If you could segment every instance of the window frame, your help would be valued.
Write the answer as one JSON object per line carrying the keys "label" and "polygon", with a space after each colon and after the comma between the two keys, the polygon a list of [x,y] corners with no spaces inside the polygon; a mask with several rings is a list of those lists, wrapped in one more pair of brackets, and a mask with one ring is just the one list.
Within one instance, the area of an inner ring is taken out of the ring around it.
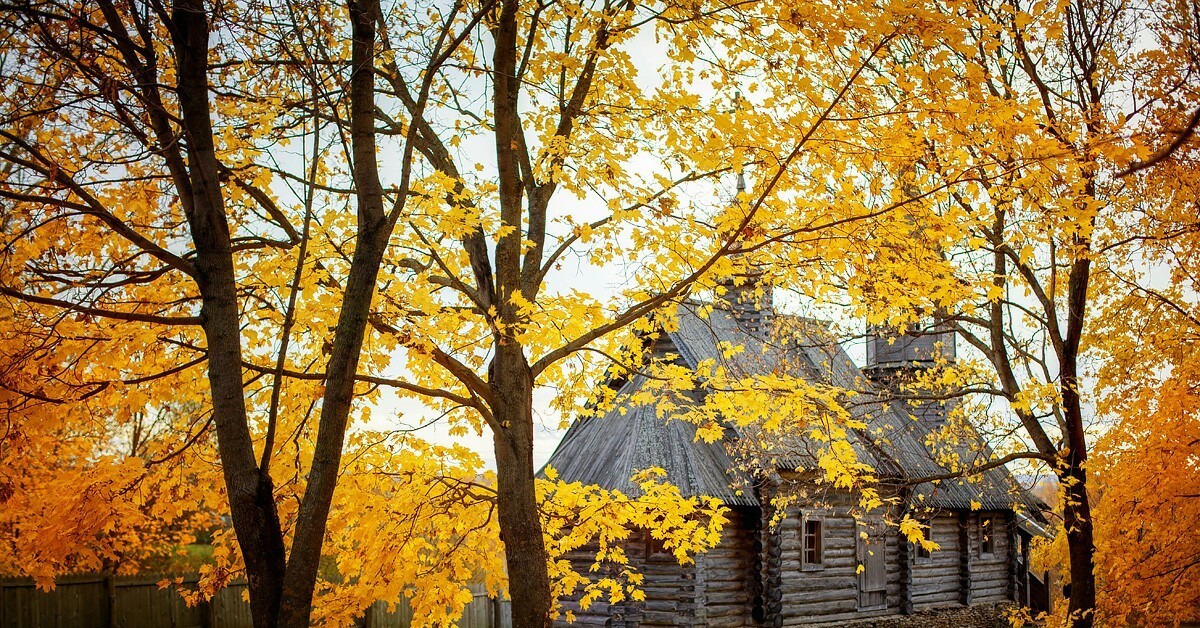
{"label": "window frame", "polygon": [[979,541],[978,548],[980,557],[995,557],[995,522],[993,516],[980,515],[978,519]]}
{"label": "window frame", "polygon": [[654,537],[650,528],[646,527],[641,529],[643,532],[643,559],[647,561],[662,556],[669,556],[670,553],[665,546],[665,539],[659,539]]}
{"label": "window frame", "polygon": [[[923,545],[919,543],[911,543],[913,550],[913,563],[919,565],[933,564],[932,551],[925,549]],[[925,535],[926,540],[930,541],[934,541],[934,519],[920,521],[921,524],[926,526]]]}
{"label": "window frame", "polygon": [[[825,517],[821,514],[805,512],[802,515],[799,530],[801,571],[820,571],[825,569]],[[808,526],[810,522],[817,524],[816,545],[816,562],[809,562],[808,557],[809,548],[808,541]]]}

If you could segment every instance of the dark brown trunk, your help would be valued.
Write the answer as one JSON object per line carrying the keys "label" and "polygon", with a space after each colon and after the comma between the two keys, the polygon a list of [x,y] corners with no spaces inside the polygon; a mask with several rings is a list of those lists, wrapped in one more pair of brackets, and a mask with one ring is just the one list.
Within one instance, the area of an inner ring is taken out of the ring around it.
{"label": "dark brown trunk", "polygon": [[[329,513],[338,478],[349,414],[353,400],[356,374],[378,272],[384,251],[384,237],[359,237],[339,317],[331,356],[327,366],[326,386],[312,463],[308,475],[308,483],[297,517],[295,532],[283,587],[278,626],[301,628],[309,626],[314,590]],[[365,230],[378,234],[381,230],[375,225]]]}
{"label": "dark brown trunk", "polygon": [[493,434],[497,468],[498,495],[497,500],[500,535],[505,547],[514,628],[541,628],[548,625],[551,602],[547,560],[536,494],[533,462],[532,373],[523,349],[512,332],[523,324],[522,317],[516,310],[511,297],[521,290],[522,184],[518,153],[522,144],[518,109],[520,82],[517,71],[518,0],[504,0],[500,3],[496,24],[491,28],[494,41],[493,62],[493,97],[501,222],[514,230],[497,240],[495,253],[499,319],[507,328],[496,340],[495,356],[489,368],[489,383],[492,393]]}
{"label": "dark brown trunk", "polygon": [[356,375],[379,271],[390,231],[384,210],[383,191],[379,178],[374,127],[375,25],[379,9],[377,0],[349,0],[348,6],[353,28],[350,127],[358,223],[356,242],[326,373],[325,389],[308,483],[300,506],[283,588],[278,627],[306,628],[309,624],[314,591],[328,517],[337,482],[349,414],[353,400]]}
{"label": "dark brown trunk", "polygon": [[1074,264],[1070,278],[1068,335],[1066,339],[1061,391],[1067,435],[1065,459],[1060,458],[1059,478],[1064,488],[1064,524],[1067,536],[1070,569],[1071,587],[1068,610],[1071,618],[1069,625],[1073,628],[1089,628],[1093,627],[1096,598],[1096,588],[1094,572],[1094,538],[1087,484],[1087,444],[1078,387],[1077,357],[1085,304],[1083,299],[1088,277],[1088,263],[1084,260]]}
{"label": "dark brown trunk", "polygon": [[542,628],[549,625],[549,612],[551,604],[547,559],[535,490],[533,454],[532,378],[528,363],[518,344],[499,344],[490,369],[490,382],[495,398],[493,413],[498,424],[505,427],[493,431],[497,470],[498,498],[498,518],[501,539],[505,545],[513,628]]}
{"label": "dark brown trunk", "polygon": [[1094,541],[1090,507],[1084,476],[1086,471],[1072,456],[1058,477],[1064,486],[1064,518],[1069,556],[1070,592],[1068,609],[1071,619],[1068,625],[1074,628],[1091,628],[1094,623],[1094,612],[1096,601],[1096,587],[1094,573]]}
{"label": "dark brown trunk", "polygon": [[[1066,433],[1066,457],[1060,457],[1059,477],[1064,487],[1064,523],[1067,535],[1071,582],[1071,594],[1069,600],[1069,625],[1073,628],[1091,628],[1094,623],[1096,597],[1093,526],[1087,489],[1087,444],[1079,388],[1078,356],[1086,319],[1087,295],[1090,279],[1090,241],[1078,235],[1071,242],[1077,253],[1071,265],[1068,281],[1067,308],[1067,330],[1062,342],[1061,393]],[[1086,188],[1088,198],[1096,198],[1095,175],[1089,171]]]}
{"label": "dark brown trunk", "polygon": [[234,527],[246,567],[254,626],[261,628],[275,625],[284,571],[285,550],[269,477],[260,476],[249,429],[243,391],[240,337],[240,320],[229,228],[223,202],[212,136],[207,79],[208,27],[203,0],[177,0],[172,17],[176,32],[179,96],[187,147],[191,204],[187,217],[196,253],[196,276],[202,301],[202,314],[208,354],[208,372],[219,451]]}

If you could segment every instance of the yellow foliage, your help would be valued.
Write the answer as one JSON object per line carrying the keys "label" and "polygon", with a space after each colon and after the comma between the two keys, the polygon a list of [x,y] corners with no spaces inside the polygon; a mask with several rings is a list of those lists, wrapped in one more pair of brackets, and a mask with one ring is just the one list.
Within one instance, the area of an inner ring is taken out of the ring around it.
{"label": "yellow foliage", "polygon": [[[640,472],[632,478],[641,493],[636,497],[581,484],[550,480],[538,482],[543,499],[542,509],[555,598],[578,594],[583,609],[602,598],[613,604],[626,599],[641,600],[645,595],[640,589],[644,577],[630,564],[622,544],[636,530],[648,530],[682,564],[692,563],[696,554],[706,551],[719,543],[722,526],[727,522],[724,507],[713,498],[683,498],[675,487],[660,480],[666,474],[662,469],[652,468]],[[581,551],[594,558],[587,570],[600,576],[596,580],[573,569],[570,556]],[[548,468],[547,478],[554,473]]]}

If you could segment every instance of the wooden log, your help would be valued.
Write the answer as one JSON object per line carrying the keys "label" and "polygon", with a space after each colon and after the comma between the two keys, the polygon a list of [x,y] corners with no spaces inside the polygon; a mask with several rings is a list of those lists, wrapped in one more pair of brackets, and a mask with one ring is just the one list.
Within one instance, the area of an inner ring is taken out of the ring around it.
{"label": "wooden log", "polygon": [[900,599],[900,613],[906,615],[911,615],[913,611],[913,590],[914,586],[912,544],[905,539],[898,539],[898,556]]}
{"label": "wooden log", "polygon": [[1007,511],[1005,515],[1006,545],[1005,552],[1008,564],[1008,581],[1007,600],[1018,600],[1018,584],[1020,555],[1018,551],[1017,526],[1015,515],[1012,511]]}
{"label": "wooden log", "polygon": [[[877,610],[861,611],[854,609],[848,611],[832,613],[820,616],[819,620],[821,626],[833,626],[861,619],[867,619],[895,614],[894,609],[881,608]],[[795,617],[790,617],[784,620],[783,626],[808,626],[814,623],[813,618]]]}
{"label": "wooden log", "polygon": [[838,587],[832,587],[822,590],[795,592],[785,592],[783,596],[784,604],[791,610],[795,608],[814,606],[837,605],[856,605],[857,593],[856,588]]}
{"label": "wooden log", "polygon": [[960,602],[965,605],[969,605],[973,602],[972,589],[972,554],[973,556],[970,531],[970,514],[966,511],[960,511],[959,516],[960,578]]}

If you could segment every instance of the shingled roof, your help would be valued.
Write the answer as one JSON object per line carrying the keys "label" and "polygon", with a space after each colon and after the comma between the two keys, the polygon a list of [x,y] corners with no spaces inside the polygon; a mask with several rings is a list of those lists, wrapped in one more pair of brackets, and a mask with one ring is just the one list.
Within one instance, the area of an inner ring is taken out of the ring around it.
{"label": "shingled roof", "polygon": [[[659,353],[676,353],[682,363],[692,369],[707,361],[715,361],[737,377],[781,372],[855,391],[865,391],[858,403],[851,404],[851,413],[869,427],[851,432],[848,437],[860,460],[872,466],[878,478],[900,480],[945,474],[925,441],[937,421],[919,420],[901,403],[884,401],[870,393],[876,388],[821,323],[790,317],[786,347],[776,340],[768,341],[742,327],[729,310],[693,302],[679,306],[676,328],[659,339]],[[629,478],[639,470],[659,466],[667,472],[667,479],[688,496],[712,496],[732,505],[756,505],[755,496],[744,488],[750,485],[731,459],[728,446],[738,436],[733,428],[727,429],[725,438],[711,444],[696,440],[696,427],[689,422],[660,416],[657,407],[620,402],[646,384],[643,377],[635,376],[618,384],[618,403],[602,417],[576,419],[548,462],[563,480],[594,484],[636,495],[639,491]],[[1000,467],[968,480],[958,479],[920,485],[914,494],[934,508],[970,508],[973,502],[985,509],[1010,509],[1018,502],[1034,511],[1039,506],[1019,488],[1007,470]],[[802,452],[818,450],[798,435],[779,460],[780,468],[811,469],[816,460]],[[961,444],[956,448],[962,460],[976,459],[985,448],[982,441]],[[744,346],[742,351],[729,356],[721,347]]]}

